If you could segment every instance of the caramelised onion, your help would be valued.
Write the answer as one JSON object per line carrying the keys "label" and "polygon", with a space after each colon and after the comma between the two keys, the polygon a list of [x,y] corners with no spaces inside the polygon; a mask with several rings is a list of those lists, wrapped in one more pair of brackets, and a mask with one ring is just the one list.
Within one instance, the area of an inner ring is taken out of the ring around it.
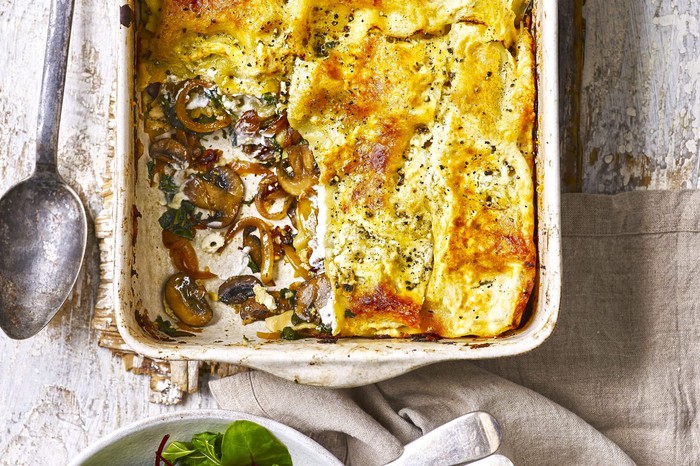
{"label": "caramelised onion", "polygon": [[195,279],[206,279],[215,278],[216,275],[208,271],[200,271],[196,252],[190,241],[169,231],[164,229],[162,232],[162,241],[164,245],[168,250],[173,264],[176,269],[187,274]]}
{"label": "caramelised onion", "polygon": [[191,131],[199,133],[209,133],[229,126],[231,122],[231,118],[226,112],[222,110],[219,115],[214,121],[207,123],[199,123],[191,118],[186,107],[190,93],[196,88],[209,88],[210,84],[204,81],[198,79],[194,79],[187,82],[180,90],[177,95],[175,105],[175,111],[178,118],[185,128]]}
{"label": "caramelised onion", "polygon": [[264,139],[262,143],[256,144],[242,144],[240,147],[245,154],[264,163],[273,163],[279,156],[278,148],[268,139]]}
{"label": "caramelised onion", "polygon": [[219,248],[217,252],[221,253],[227,246],[238,232],[247,227],[254,227],[259,231],[262,247],[262,260],[260,266],[261,281],[266,285],[273,284],[274,247],[271,230],[270,226],[261,219],[254,217],[245,217],[238,221],[227,230],[224,240],[224,244]]}
{"label": "caramelised onion", "polygon": [[[260,182],[258,186],[258,190],[255,197],[255,204],[258,211],[264,218],[271,220],[280,220],[286,217],[289,209],[295,198],[281,188],[275,175],[271,174],[264,177]],[[275,212],[270,211],[275,205],[277,200],[282,200],[282,206]]]}
{"label": "caramelised onion", "polygon": [[238,120],[234,126],[234,131],[237,137],[252,136],[256,134],[260,130],[261,120],[259,116],[255,110],[247,110],[241,114]]}
{"label": "caramelised onion", "polygon": [[171,311],[179,320],[188,325],[195,327],[200,327],[205,325],[210,322],[213,316],[212,310],[205,298],[206,294],[205,288],[189,275],[183,272],[179,272],[171,276],[166,283],[163,292],[163,299],[166,309]]}
{"label": "caramelised onion", "polygon": [[228,164],[228,165],[240,175],[247,175],[251,174],[262,175],[271,175],[273,174],[271,170],[258,163],[238,159]]}
{"label": "caramelised onion", "polygon": [[267,137],[272,137],[289,126],[286,111],[285,111],[280,114],[272,117],[272,118],[264,122],[262,125],[260,132],[261,135]]}
{"label": "caramelised onion", "polygon": [[305,280],[309,280],[311,276],[308,270],[304,267],[302,262],[295,250],[292,246],[288,245],[283,245],[283,249],[285,254],[284,256],[293,268],[295,272],[295,276],[303,278]]}
{"label": "caramelised onion", "polygon": [[[286,149],[287,157],[279,162],[277,168],[277,173],[278,181],[281,187],[290,194],[298,197],[310,191],[317,182],[316,167],[312,152],[308,145],[302,143],[301,145],[291,146]],[[291,174],[288,172],[291,168]]]}
{"label": "caramelised onion", "polygon": [[295,144],[299,144],[302,140],[301,134],[296,130],[290,126],[283,129],[276,133],[275,138],[280,147],[285,148]]}
{"label": "caramelised onion", "polygon": [[294,238],[293,243],[295,250],[300,252],[303,258],[303,251],[307,249],[309,242],[314,235],[317,225],[317,210],[314,206],[312,201],[306,196],[299,198],[296,207],[296,212],[292,220],[297,230],[297,234]]}
{"label": "caramelised onion", "polygon": [[215,168],[203,175],[194,175],[186,182],[183,191],[195,206],[215,212],[205,223],[213,227],[224,228],[233,223],[241,207],[244,193],[244,184],[234,169],[227,166],[221,166]]}

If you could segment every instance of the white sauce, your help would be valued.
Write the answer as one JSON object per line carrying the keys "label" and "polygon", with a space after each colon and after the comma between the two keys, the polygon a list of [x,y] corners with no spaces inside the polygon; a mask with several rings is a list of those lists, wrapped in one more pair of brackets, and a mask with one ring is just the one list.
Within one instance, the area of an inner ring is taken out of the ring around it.
{"label": "white sauce", "polygon": [[[316,188],[317,194],[315,199],[317,210],[317,226],[314,236],[310,242],[315,246],[309,260],[311,267],[317,267],[324,269],[324,262],[326,254],[325,242],[327,227],[327,210],[325,186],[319,185]],[[337,326],[337,317],[335,313],[335,302],[332,292],[325,306],[318,310],[319,315],[324,325],[330,327],[334,333]]]}
{"label": "white sauce", "polygon": [[325,188],[319,184],[316,188],[317,194],[315,198],[315,203],[317,207],[317,225],[314,237],[309,241],[314,247],[308,263],[313,267],[323,269],[326,252],[324,239],[326,235],[327,209],[325,201]]}
{"label": "white sauce", "polygon": [[215,231],[209,234],[202,239],[201,243],[201,247],[202,251],[209,253],[215,253],[224,243],[224,236],[220,233]]}

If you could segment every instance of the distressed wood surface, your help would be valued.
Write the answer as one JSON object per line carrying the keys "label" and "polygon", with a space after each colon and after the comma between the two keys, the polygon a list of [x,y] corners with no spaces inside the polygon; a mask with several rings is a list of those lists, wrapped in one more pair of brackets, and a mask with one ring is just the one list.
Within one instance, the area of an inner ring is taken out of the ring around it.
{"label": "distressed wood surface", "polygon": [[[87,256],[73,296],[52,323],[33,339],[17,342],[0,335],[0,465],[30,465],[64,464],[90,443],[124,425],[147,416],[182,409],[216,407],[205,386],[176,406],[150,403],[151,379],[126,372],[123,364],[140,365],[138,360],[123,361],[109,350],[98,347],[97,333],[90,325],[98,287],[99,265],[98,242],[94,235],[94,220],[102,209],[101,188],[112,151],[113,125],[109,119],[115,96],[115,33],[119,20],[117,3],[104,0],[76,0],[75,14],[65,95],[59,154],[60,172],[77,191],[88,209],[91,222]],[[39,0],[34,2],[0,2],[0,34],[2,46],[0,53],[0,194],[30,173],[34,162],[35,128],[48,9],[48,0]]]}
{"label": "distressed wood surface", "polygon": [[[607,193],[646,188],[665,189],[696,188],[698,183],[700,131],[700,102],[697,89],[700,76],[700,3],[693,0],[586,0],[562,0],[560,7],[560,59],[562,178],[564,190]],[[0,334],[0,464],[64,464],[85,446],[119,427],[146,416],[182,409],[215,407],[205,385],[176,406],[150,402],[152,379],[125,371],[125,364],[138,372],[172,370],[166,367],[142,367],[144,361],[135,355],[123,359],[97,344],[118,345],[107,332],[98,332],[91,324],[99,287],[100,255],[93,222],[86,261],[72,298],[45,330],[31,340],[16,342]],[[110,118],[115,96],[115,32],[118,25],[118,4],[105,0],[77,0],[60,142],[60,172],[78,191],[93,221],[104,208],[101,194],[113,149],[114,128]],[[0,194],[31,172],[34,158],[35,124],[48,10],[48,0],[29,2],[0,2],[0,182]],[[185,362],[178,375],[198,373],[200,369]],[[103,330],[110,326],[109,319],[98,314],[95,325]],[[192,383],[192,378],[184,379],[184,387]]]}

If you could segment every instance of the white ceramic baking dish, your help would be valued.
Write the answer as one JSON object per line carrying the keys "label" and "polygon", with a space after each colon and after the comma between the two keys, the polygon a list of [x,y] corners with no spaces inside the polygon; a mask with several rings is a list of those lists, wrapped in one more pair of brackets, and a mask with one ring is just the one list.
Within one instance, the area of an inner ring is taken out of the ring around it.
{"label": "white ceramic baking dish", "polygon": [[[492,358],[519,354],[537,347],[552,333],[558,317],[561,282],[559,154],[557,46],[557,0],[534,0],[533,12],[537,60],[538,94],[537,157],[536,161],[538,280],[533,297],[532,310],[525,324],[518,330],[497,338],[464,338],[435,341],[417,341],[410,339],[340,339],[331,345],[314,339],[269,341],[256,338],[255,325],[243,327],[232,312],[218,312],[212,324],[194,336],[163,342],[148,335],[137,322],[136,313],[148,312],[152,320],[161,310],[161,285],[171,270],[170,258],[162,245],[156,215],[135,218],[136,176],[145,177],[145,169],[135,170],[142,161],[135,163],[136,125],[134,83],[135,26],[121,27],[118,78],[117,131],[117,150],[114,169],[115,241],[114,299],[117,325],[124,340],[134,351],[155,359],[216,361],[238,364],[262,370],[301,383],[335,387],[358,386],[390,378],[424,365],[447,360]],[[134,242],[134,226],[138,222],[138,236]],[[138,199],[141,204],[149,200]]]}

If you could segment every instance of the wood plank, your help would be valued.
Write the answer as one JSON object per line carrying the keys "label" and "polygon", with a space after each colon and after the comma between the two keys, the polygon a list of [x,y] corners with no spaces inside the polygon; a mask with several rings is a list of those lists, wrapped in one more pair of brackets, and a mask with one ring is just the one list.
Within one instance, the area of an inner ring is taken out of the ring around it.
{"label": "wood plank", "polygon": [[636,189],[677,189],[698,187],[698,145],[700,141],[700,101],[698,91],[700,76],[700,33],[699,28],[700,2],[689,0],[657,0],[641,2],[637,0],[587,0],[583,8],[585,23],[585,45],[581,92],[581,117],[580,139],[583,169],[581,189],[593,193],[611,193]]}

